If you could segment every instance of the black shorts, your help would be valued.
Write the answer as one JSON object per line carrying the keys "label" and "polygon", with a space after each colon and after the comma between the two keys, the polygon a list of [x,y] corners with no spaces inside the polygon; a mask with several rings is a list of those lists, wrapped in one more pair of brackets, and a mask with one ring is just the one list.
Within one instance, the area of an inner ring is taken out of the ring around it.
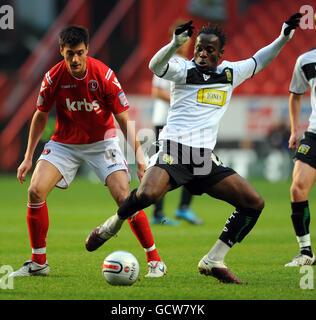
{"label": "black shorts", "polygon": [[176,142],[168,140],[159,140],[154,143],[149,150],[148,154],[150,159],[147,169],[152,166],[156,166],[162,168],[167,171],[170,177],[170,182],[173,190],[181,186],[185,186],[189,190],[191,194],[200,195],[207,191],[212,186],[228,176],[236,173],[233,169],[226,167],[210,149],[196,148],[176,143]]}
{"label": "black shorts", "polygon": [[304,136],[300,142],[295,154],[294,159],[296,159],[300,160],[305,163],[309,164],[311,166],[316,169],[316,134],[310,132],[306,132],[305,131]]}

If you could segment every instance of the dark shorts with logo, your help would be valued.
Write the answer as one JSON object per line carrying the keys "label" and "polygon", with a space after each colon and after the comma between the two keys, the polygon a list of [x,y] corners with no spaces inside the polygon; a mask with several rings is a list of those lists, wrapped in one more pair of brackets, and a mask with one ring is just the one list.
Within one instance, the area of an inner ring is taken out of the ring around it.
{"label": "dark shorts with logo", "polygon": [[169,140],[159,140],[154,143],[149,150],[148,154],[150,158],[148,168],[155,166],[162,168],[168,172],[173,190],[184,185],[193,195],[200,195],[207,191],[211,186],[217,183],[226,177],[236,173],[234,170],[225,166],[212,151],[211,149],[195,148],[177,143]]}
{"label": "dark shorts with logo", "polygon": [[316,169],[316,134],[309,132],[305,132],[303,137],[296,151],[294,158],[300,160],[305,163],[309,164],[311,166]]}

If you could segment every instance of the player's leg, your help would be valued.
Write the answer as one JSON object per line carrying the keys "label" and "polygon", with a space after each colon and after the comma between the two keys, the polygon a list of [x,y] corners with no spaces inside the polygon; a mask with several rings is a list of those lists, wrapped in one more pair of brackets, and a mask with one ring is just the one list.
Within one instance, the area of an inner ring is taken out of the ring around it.
{"label": "player's leg", "polygon": [[[147,196],[144,195],[147,189],[146,181],[152,179],[150,172],[155,172],[154,167],[152,167],[145,173],[140,186],[143,190],[140,194],[141,200],[146,198],[146,202],[140,201],[136,195],[137,189],[133,190],[129,195],[127,175],[124,171],[118,171],[109,175],[106,182],[110,189],[111,194],[120,206],[117,213],[106,220],[103,225],[100,226],[90,233],[86,241],[86,247],[88,251],[94,251],[119,231],[125,219],[129,219],[130,225],[133,231],[141,243],[146,252],[148,261],[149,271],[146,277],[160,277],[167,273],[167,267],[161,260],[155,247],[154,241],[148,221],[147,217],[142,209],[154,203],[148,201],[150,196],[151,201],[155,201],[151,194]],[[164,170],[160,168],[157,168],[160,173],[158,176],[164,176]],[[165,193],[161,192],[157,192],[162,198]],[[141,186],[144,182],[145,187]],[[123,172],[126,177],[122,174]]]}
{"label": "player's leg", "polygon": [[49,193],[62,178],[62,176],[60,172],[54,165],[49,162],[45,160],[40,160],[36,165],[34,172],[33,172],[29,188],[28,189],[28,201],[32,203],[39,203],[45,201]]}
{"label": "player's leg", "polygon": [[48,195],[62,177],[62,176],[58,169],[48,161],[42,160],[38,162],[34,171],[28,191],[28,210],[27,219],[29,232],[33,254],[31,260],[41,264],[45,263],[46,259],[46,240],[49,224],[48,211],[46,201]]}
{"label": "player's leg", "polygon": [[[91,166],[95,172],[105,184],[110,183],[110,191],[119,205],[118,212],[104,223],[104,227],[107,231],[108,235],[105,240],[98,244],[92,241],[95,237],[94,233],[99,232],[95,230],[91,232],[86,241],[86,247],[88,251],[92,251],[96,249],[111,237],[119,231],[124,220],[131,217],[136,213],[152,204],[156,201],[161,199],[164,193],[163,193],[159,199],[146,200],[144,194],[140,198],[135,195],[139,190],[136,189],[129,193],[128,183],[129,179],[129,171],[124,157],[117,142],[115,141],[108,141],[107,143],[105,152],[93,152],[91,156],[87,156],[85,160],[89,166]],[[169,183],[169,175],[160,168],[150,167],[145,173],[140,185],[140,188],[144,188],[143,185],[148,185],[147,181],[148,181],[147,177],[152,175],[153,171],[158,170],[158,174],[149,179],[154,179],[158,182],[154,189],[159,188],[160,184],[159,182],[165,177],[167,183]],[[124,179],[121,181],[116,180],[116,175],[124,175]],[[112,174],[118,171],[125,171],[125,173]]]}
{"label": "player's leg", "polygon": [[153,217],[151,220],[151,224],[162,225],[175,226],[179,226],[180,222],[179,222],[175,220],[171,219],[165,215],[165,213],[163,209],[164,201],[164,196],[163,198],[157,201],[153,206],[154,206]]}
{"label": "player's leg", "polygon": [[[106,147],[106,157],[104,157],[104,152],[100,153],[94,154],[84,160],[93,168],[99,177],[110,189],[111,194],[120,207],[118,212],[105,221],[103,225],[100,226],[90,233],[86,240],[86,247],[88,251],[94,251],[119,231],[125,219],[132,218],[130,222],[131,227],[146,251],[149,258],[159,262],[160,258],[155,248],[154,242],[146,214],[141,210],[152,203],[144,204],[139,202],[136,196],[137,189],[130,193],[128,185],[129,181],[129,175],[125,160],[117,142],[113,142],[109,141]],[[127,208],[131,203],[133,207],[128,212],[124,211],[127,216],[120,216],[119,212],[122,207]],[[145,177],[141,180],[145,182]],[[146,171],[145,176],[149,173]]]}
{"label": "player's leg", "polygon": [[264,206],[264,202],[262,198],[250,183],[235,173],[226,177],[208,188],[207,193],[213,197],[228,202],[236,208],[226,222],[225,226],[219,238],[208,254],[203,257],[199,264],[199,269],[202,274],[211,274],[223,282],[241,283],[241,281],[232,275],[224,263],[224,258],[233,245],[237,242],[241,242],[244,238],[252,229],[257,221],[260,214]]}
{"label": "player's leg", "polygon": [[[86,241],[86,247],[88,251],[93,251],[118,232],[125,220],[132,217],[136,213],[149,206],[158,200],[162,198],[167,191],[170,190],[171,186],[169,186],[169,175],[162,169],[158,167],[150,167],[145,173],[138,189],[134,189],[121,204],[116,214],[107,219],[103,225],[102,230],[95,230],[91,232]],[[103,232],[103,240],[99,243],[94,243],[95,233],[98,233]],[[156,181],[156,185],[152,185],[152,181]]]}
{"label": "player's leg", "polygon": [[300,254],[295,257],[291,262],[284,266],[297,266],[313,264],[316,261],[311,247],[311,241],[309,229],[310,221],[310,214],[308,200],[309,194],[316,180],[316,169],[310,165],[300,160],[296,160],[293,171],[291,189],[290,187],[292,213],[291,217],[296,236],[300,249]]}
{"label": "player's leg", "polygon": [[[70,147],[50,140],[45,146],[43,152],[39,158],[32,176],[31,182],[28,191],[28,208],[27,219],[32,249],[32,256],[31,260],[26,262],[24,266],[19,270],[15,272],[12,276],[45,275],[44,273],[50,269],[46,263],[46,238],[48,230],[48,213],[46,199],[48,195],[55,185],[61,188],[67,188],[73,180],[80,165],[81,161],[76,151]],[[35,261],[44,262],[46,266],[36,263]],[[34,272],[37,268],[39,272]]]}
{"label": "player's leg", "polygon": [[241,242],[246,235],[251,231],[259,217],[260,214],[264,207],[264,200],[250,183],[237,174],[233,174],[225,178],[210,188],[207,193],[213,197],[229,203],[235,207],[235,210],[229,218],[220,237],[221,240],[231,247],[237,242]]}
{"label": "player's leg", "polygon": [[138,188],[133,190],[129,196],[122,204],[119,209],[117,213],[121,219],[126,219],[132,216],[136,212],[149,206],[160,200],[170,189],[171,191],[171,186],[169,182],[170,178],[169,174],[163,169],[159,167],[155,166],[150,168],[146,171]]}
{"label": "player's leg", "polygon": [[[163,276],[166,270],[164,263],[160,263],[161,259],[157,251],[152,233],[149,224],[147,216],[143,210],[140,210],[128,219],[129,224],[133,232],[146,252],[147,260],[150,267],[150,271],[158,271],[156,272],[149,272],[156,276]],[[123,202],[130,194],[128,177],[125,171],[116,171],[107,177],[106,185],[107,185],[109,189],[111,194],[115,200],[119,207]],[[160,268],[165,270],[163,273],[159,272]],[[155,266],[154,270],[152,270],[152,266]]]}
{"label": "player's leg", "polygon": [[180,202],[178,208],[175,212],[175,217],[178,219],[182,219],[187,221],[192,224],[199,225],[203,223],[203,221],[199,218],[196,215],[190,207],[191,202],[193,197],[191,193],[184,187],[182,187],[181,190]]}
{"label": "player's leg", "polygon": [[[162,199],[167,192],[174,188],[176,188],[190,181],[192,175],[185,167],[180,164],[168,165],[164,156],[167,154],[171,158],[177,162],[178,152],[177,146],[170,148],[171,142],[168,141],[159,143],[159,149],[158,153],[154,144],[149,152],[151,155],[147,169],[142,179],[138,189],[134,189],[121,205],[118,210],[116,215],[109,218],[106,222],[108,226],[114,225],[108,229],[114,231],[114,233],[109,233],[109,238],[118,232],[116,227],[114,228],[115,223],[119,225],[119,219],[124,220],[131,217],[137,212],[153,204]],[[171,151],[174,152],[172,156],[169,155]]]}
{"label": "player's leg", "polygon": [[154,204],[153,217],[154,218],[150,221],[154,224],[160,224],[163,219],[165,218],[165,213],[164,215],[163,208],[164,198],[161,199],[161,200]]}
{"label": "player's leg", "polygon": [[[120,206],[116,214],[107,219],[103,225],[102,230],[96,229],[90,233],[86,241],[86,247],[88,251],[92,251],[96,249],[106,241],[116,234],[120,229],[123,223],[126,219],[131,218],[134,214],[147,207],[159,200],[160,200],[171,187],[169,184],[169,176],[166,171],[158,167],[150,167],[145,173],[138,189],[133,190]],[[101,231],[103,235],[103,239],[98,243],[93,243],[97,233],[98,235]],[[152,181],[157,181],[153,185]]]}
{"label": "player's leg", "polygon": [[49,272],[49,267],[46,261],[46,240],[49,224],[48,210],[47,208],[46,199],[49,193],[62,177],[62,176],[56,167],[49,162],[41,159],[37,164],[32,176],[31,182],[28,190],[27,219],[27,223],[29,232],[30,242],[32,250],[32,258],[26,262],[22,268],[10,275],[13,277],[19,276],[42,275],[47,275]]}

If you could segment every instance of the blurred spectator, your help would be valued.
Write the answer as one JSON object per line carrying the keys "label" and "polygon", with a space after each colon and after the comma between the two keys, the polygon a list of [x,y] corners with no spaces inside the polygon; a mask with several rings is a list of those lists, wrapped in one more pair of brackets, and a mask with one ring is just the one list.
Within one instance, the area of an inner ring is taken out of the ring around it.
{"label": "blurred spectator", "polygon": [[190,0],[189,3],[189,10],[191,14],[198,16],[202,18],[216,22],[222,22],[226,20],[226,0]]}
{"label": "blurred spectator", "polygon": [[275,182],[289,177],[291,170],[293,164],[292,163],[290,153],[288,147],[288,143],[290,135],[290,131],[287,123],[282,119],[270,132],[267,137],[268,147],[268,154],[265,160],[264,174],[267,179],[272,182]]}
{"label": "blurred spectator", "polygon": [[269,146],[276,149],[283,150],[288,150],[288,143],[290,135],[290,131],[288,126],[286,122],[282,119],[269,133],[267,138],[269,143]]}
{"label": "blurred spectator", "polygon": [[261,0],[238,0],[238,9],[239,13],[241,13],[242,14],[246,12],[248,8],[252,3],[258,2]]}

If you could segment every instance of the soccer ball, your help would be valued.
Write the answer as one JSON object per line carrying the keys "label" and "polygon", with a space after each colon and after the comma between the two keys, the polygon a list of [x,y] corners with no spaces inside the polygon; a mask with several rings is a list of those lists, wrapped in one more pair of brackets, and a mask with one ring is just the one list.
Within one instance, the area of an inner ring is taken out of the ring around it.
{"label": "soccer ball", "polygon": [[102,268],[102,273],[105,279],[110,285],[127,286],[131,285],[138,279],[139,271],[139,264],[135,256],[129,252],[125,251],[115,251],[106,257],[103,263]]}

